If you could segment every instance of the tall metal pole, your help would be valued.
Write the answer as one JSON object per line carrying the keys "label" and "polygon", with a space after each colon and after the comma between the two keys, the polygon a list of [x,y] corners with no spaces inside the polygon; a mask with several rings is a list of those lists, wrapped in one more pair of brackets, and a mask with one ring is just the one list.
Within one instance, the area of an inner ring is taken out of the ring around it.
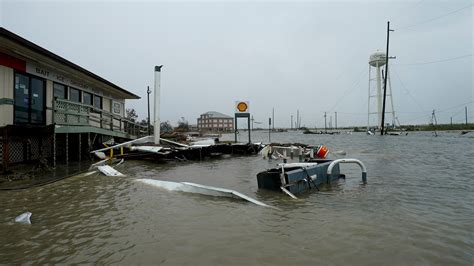
{"label": "tall metal pole", "polygon": [[432,123],[435,135],[437,137],[436,127],[437,125],[437,120],[435,114],[435,109],[433,109],[431,123]]}
{"label": "tall metal pole", "polygon": [[337,112],[335,112],[335,128],[337,131]]}
{"label": "tall metal pole", "polygon": [[274,108],[272,108],[272,122],[273,120],[272,128],[274,131],[274,126],[275,122],[274,117]]}
{"label": "tall metal pole", "polygon": [[247,119],[248,125],[248,141],[250,142],[248,142],[250,145],[251,141],[251,129],[250,118],[248,115]]}
{"label": "tall metal pole", "polygon": [[237,112],[235,115],[235,119],[234,119],[235,121],[234,126],[235,126],[234,130],[235,138],[235,143],[237,143],[237,139],[238,127],[238,121]]}
{"label": "tall metal pole", "polygon": [[299,111],[297,108],[297,112],[296,125],[296,129],[300,128],[299,127],[299,123],[298,125],[299,121]]}
{"label": "tall metal pole", "polygon": [[253,132],[254,128],[254,119],[252,114],[251,119],[252,124],[250,125],[252,125],[251,129]]}
{"label": "tall metal pole", "polygon": [[271,143],[271,130],[272,120],[273,119],[269,118],[269,143]]}
{"label": "tall metal pole", "polygon": [[154,103],[154,143],[156,144],[160,144],[160,88],[161,68],[164,66],[160,65],[162,66],[155,66],[155,73],[154,88],[155,92]]}
{"label": "tall metal pole", "polygon": [[465,122],[467,126],[468,124],[468,116],[467,105],[465,108]]}
{"label": "tall metal pole", "polygon": [[383,99],[382,114],[381,131],[381,135],[385,134],[384,133],[384,126],[385,120],[384,122],[385,116],[385,107],[386,101],[387,83],[388,71],[389,47],[389,32],[394,30],[390,30],[390,21],[387,21],[387,34],[386,53],[385,68],[384,87],[384,92]]}
{"label": "tall metal pole", "polygon": [[367,131],[369,131],[370,123],[370,104],[371,92],[370,88],[371,80],[371,66],[369,62],[369,69],[368,73],[369,78],[368,85],[368,104],[367,121]]}
{"label": "tall metal pole", "polygon": [[327,126],[326,115],[326,111],[324,114],[325,125],[324,127],[325,129],[325,133],[327,130]]}
{"label": "tall metal pole", "polygon": [[291,123],[290,128],[293,129],[293,115],[291,115]]}
{"label": "tall metal pole", "polygon": [[151,91],[148,85],[147,88],[147,95],[148,111],[148,119],[147,123],[148,127],[148,134],[150,137],[151,133],[151,129],[150,112],[150,101],[149,97],[151,93]]}

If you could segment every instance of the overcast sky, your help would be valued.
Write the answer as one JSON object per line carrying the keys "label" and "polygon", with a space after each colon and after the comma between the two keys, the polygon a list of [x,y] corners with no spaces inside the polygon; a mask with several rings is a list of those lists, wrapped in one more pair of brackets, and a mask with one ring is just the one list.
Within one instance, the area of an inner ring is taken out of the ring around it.
{"label": "overcast sky", "polygon": [[182,117],[195,125],[198,115],[211,110],[233,115],[235,100],[245,100],[250,102],[251,113],[257,121],[267,122],[275,107],[275,127],[290,127],[290,117],[299,109],[302,116],[302,125],[324,127],[324,111],[330,116],[338,111],[338,125],[367,125],[368,57],[377,50],[385,51],[387,20],[391,20],[390,55],[397,57],[389,63],[395,110],[401,124],[428,123],[434,108],[439,123],[460,122],[464,122],[464,107],[468,106],[470,122],[474,121],[473,48],[473,2],[453,0],[445,1],[416,0],[412,1],[383,1],[225,2],[91,1],[38,1],[0,0],[0,24],[7,29],[77,64],[142,97],[142,100],[128,100],[126,106],[137,110],[140,118],[146,118],[146,86],[153,86],[154,65],[162,65],[162,121],[168,120],[174,124]]}

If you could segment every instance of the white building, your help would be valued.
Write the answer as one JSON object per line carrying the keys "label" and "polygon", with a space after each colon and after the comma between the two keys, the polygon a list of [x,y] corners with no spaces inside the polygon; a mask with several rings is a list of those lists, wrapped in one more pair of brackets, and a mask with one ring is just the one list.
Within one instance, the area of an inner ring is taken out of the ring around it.
{"label": "white building", "polygon": [[125,119],[125,99],[139,99],[140,97],[85,69],[21,37],[5,29],[0,26],[0,133],[2,140],[0,144],[0,159],[5,168],[10,163],[33,160],[43,157],[58,157],[64,155],[66,161],[70,157],[79,159],[95,144],[112,137],[132,139],[140,135],[140,128],[134,123]]}

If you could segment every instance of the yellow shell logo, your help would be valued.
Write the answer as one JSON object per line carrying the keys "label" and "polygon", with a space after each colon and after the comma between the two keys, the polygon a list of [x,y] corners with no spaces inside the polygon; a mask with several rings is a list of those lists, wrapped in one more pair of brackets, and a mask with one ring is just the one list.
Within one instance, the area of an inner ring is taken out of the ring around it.
{"label": "yellow shell logo", "polygon": [[247,103],[243,102],[239,102],[237,105],[237,109],[241,112],[245,112],[248,108],[248,107]]}

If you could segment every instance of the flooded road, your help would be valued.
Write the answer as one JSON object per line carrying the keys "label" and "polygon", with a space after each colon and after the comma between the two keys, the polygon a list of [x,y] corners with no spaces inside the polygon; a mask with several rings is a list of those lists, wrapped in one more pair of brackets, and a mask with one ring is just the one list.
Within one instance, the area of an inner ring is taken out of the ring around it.
{"label": "flooded road", "polygon": [[[140,161],[128,161],[116,168],[127,177],[109,177],[98,175],[72,177],[46,186],[18,191],[0,192],[0,263],[70,263],[194,265],[224,264],[235,265],[257,265],[348,264],[381,265],[420,264],[472,265],[474,249],[473,223],[474,219],[474,138],[453,133],[441,133],[436,139],[429,133],[411,133],[407,136],[325,135],[304,135],[300,132],[272,133],[272,142],[297,142],[311,144],[325,144],[332,150],[345,150],[348,158],[362,159],[368,170],[368,185],[361,185],[360,169],[356,166],[340,166],[347,178],[318,192],[301,195],[298,201],[279,193],[257,190],[256,173],[276,165],[276,161],[263,160],[260,156],[240,157],[194,162],[158,164]],[[171,181],[186,181],[236,190],[280,209],[276,210],[257,206],[248,202],[186,193],[164,191],[136,181],[139,177]],[[14,224],[14,217],[26,211],[32,212],[32,225]],[[268,133],[255,132],[252,141],[268,141]],[[233,135],[226,135],[221,139],[233,139]]]}

